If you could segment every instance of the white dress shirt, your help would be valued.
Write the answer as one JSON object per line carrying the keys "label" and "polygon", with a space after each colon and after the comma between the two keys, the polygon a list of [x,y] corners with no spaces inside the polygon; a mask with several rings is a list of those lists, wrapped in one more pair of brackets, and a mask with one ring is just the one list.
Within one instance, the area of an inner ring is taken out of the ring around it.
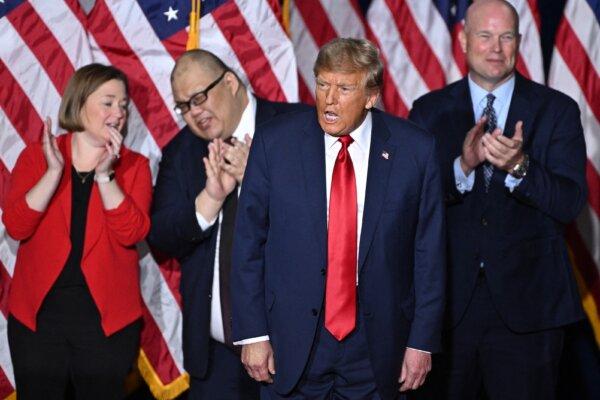
{"label": "white dress shirt", "polygon": [[[514,74],[511,78],[495,89],[491,92],[495,97],[493,104],[494,111],[497,117],[497,127],[504,131],[510,104],[514,90],[515,84]],[[468,82],[472,103],[473,111],[477,122],[483,115],[483,111],[487,104],[487,100],[486,96],[490,93],[476,84],[469,75]],[[464,173],[460,165],[460,156],[454,160],[453,166],[456,186],[460,193],[464,193],[472,190],[475,178],[475,173],[474,169],[467,177]],[[505,180],[505,186],[512,192],[518,185],[522,179],[518,179],[507,173]]]}
{"label": "white dress shirt", "polygon": [[[209,228],[218,220],[219,223],[216,242],[212,288],[211,307],[210,334],[213,339],[222,343],[225,342],[221,307],[219,273],[219,253],[220,247],[221,225],[223,214],[222,209],[216,218],[211,221],[207,221],[200,213],[196,212],[196,216],[200,227],[203,231]],[[243,141],[246,134],[253,138],[255,127],[255,120],[257,103],[255,98],[249,90],[247,93],[249,102],[243,112],[239,123],[232,136],[238,140]]]}

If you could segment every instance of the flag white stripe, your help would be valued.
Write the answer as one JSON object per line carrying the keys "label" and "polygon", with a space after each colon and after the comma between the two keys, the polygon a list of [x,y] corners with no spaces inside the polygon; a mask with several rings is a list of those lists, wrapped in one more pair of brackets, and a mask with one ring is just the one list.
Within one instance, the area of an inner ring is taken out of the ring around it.
{"label": "flag white stripe", "polygon": [[[11,23],[5,18],[0,18],[0,36],[5,44],[9,43],[12,45],[0,45],[0,57],[6,66],[31,102],[35,110],[43,121],[47,115],[52,117],[57,116],[61,97],[49,77],[27,45]],[[53,118],[53,131],[57,132],[57,118]]]}
{"label": "flag white stripe", "polygon": [[600,140],[598,137],[600,130],[600,125],[579,86],[579,84],[573,75],[559,51],[555,49],[549,73],[549,86],[550,86],[568,95],[576,101],[579,105],[586,144],[587,157],[597,171],[600,172]]}
{"label": "flag white stripe", "polygon": [[345,37],[364,38],[366,35],[363,23],[362,21],[348,0],[343,0],[343,2],[339,0],[320,0],[330,22],[337,33],[337,37]]}
{"label": "flag white stripe", "polygon": [[431,3],[420,0],[406,0],[406,4],[410,9],[414,19],[422,34],[427,40],[429,46],[436,56],[445,73],[446,82],[450,83],[460,79],[462,75],[456,63],[452,53],[452,46],[450,34],[446,24],[436,7]]}
{"label": "flag white stripe", "polygon": [[144,302],[158,327],[166,344],[167,344],[173,360],[178,370],[183,372],[183,360],[181,336],[182,325],[181,323],[182,317],[180,308],[163,277],[158,266],[147,249],[145,243],[138,246],[141,254],[146,253],[140,260],[140,285]]}
{"label": "flag white stripe", "polygon": [[242,65],[236,55],[231,46],[221,31],[211,14],[207,14],[202,17],[200,24],[200,48],[212,52],[221,58],[225,64],[235,71],[243,82],[251,87],[249,80]]}
{"label": "flag white stripe", "polygon": [[246,0],[235,0],[250,30],[256,39],[271,67],[272,72],[277,78],[281,88],[288,102],[294,102],[298,101],[297,71],[293,47],[291,43],[268,3],[264,0],[259,2]]}
{"label": "flag white stripe", "polygon": [[16,257],[19,242],[11,238],[7,233],[5,227],[1,221],[2,209],[0,209],[0,260],[4,266],[6,270],[11,277],[13,276]]}
{"label": "flag white stripe", "polygon": [[313,96],[315,92],[315,83],[314,79],[313,68],[319,49],[309,30],[305,24],[305,21],[293,2],[292,1],[290,9],[290,27],[291,35],[294,45],[295,54],[298,65],[298,70],[308,89]]}
{"label": "flag white stripe", "polygon": [[520,53],[530,75],[531,79],[539,83],[544,83],[544,76],[541,45],[540,34],[531,9],[527,0],[514,0],[512,2],[519,14],[521,38],[520,49]]}
{"label": "flag white stripe", "polygon": [[388,21],[394,21],[390,9],[385,5],[383,0],[374,0],[368,12],[367,19],[369,24],[381,47],[381,49],[388,62],[388,66],[389,74],[402,100],[407,107],[410,108],[414,100],[429,91],[425,82],[412,63],[403,42],[399,40],[400,34],[395,24]]}
{"label": "flag white stripe", "polygon": [[[86,32],[80,22],[69,7],[63,1],[34,0],[30,0],[31,5],[61,46],[70,60],[75,70],[93,61]],[[65,26],[70,27],[65,30]]]}
{"label": "flag white stripe", "polygon": [[[12,362],[11,363],[10,353],[8,350],[8,346],[6,346],[6,351],[0,351],[0,368],[4,373],[13,388],[15,387],[15,383]],[[1,312],[0,315],[0,343],[4,343],[8,344],[7,331],[7,320]]]}
{"label": "flag white stripe", "polygon": [[21,151],[25,148],[25,144],[21,137],[12,124],[4,112],[4,111],[0,106],[0,132],[2,133],[0,136],[0,157],[5,166],[10,170],[12,170]]}
{"label": "flag white stripe", "polygon": [[568,20],[571,27],[582,44],[586,51],[595,69],[596,74],[599,74],[600,68],[600,46],[597,44],[600,37],[600,25],[593,11],[590,7],[588,2],[584,0],[569,0],[567,2],[564,14]]}
{"label": "flag white stripe", "polygon": [[167,107],[173,120],[178,122],[178,118],[171,105],[173,104],[173,97],[170,85],[170,73],[175,63],[173,59],[167,51],[162,43],[156,35],[152,27],[137,2],[126,2],[115,0],[106,0],[107,5],[129,46],[147,71],[152,81],[152,83],[160,95]]}

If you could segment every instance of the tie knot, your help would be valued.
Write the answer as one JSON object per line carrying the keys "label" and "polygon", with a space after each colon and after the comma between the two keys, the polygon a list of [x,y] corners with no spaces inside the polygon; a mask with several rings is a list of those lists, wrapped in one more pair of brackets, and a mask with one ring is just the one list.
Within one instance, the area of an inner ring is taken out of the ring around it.
{"label": "tie knot", "polygon": [[487,100],[487,104],[488,106],[492,106],[495,99],[495,96],[492,94],[490,93],[486,95]]}
{"label": "tie knot", "polygon": [[346,135],[342,136],[338,139],[342,145],[343,148],[348,148],[349,145],[354,142],[354,139],[349,135]]}

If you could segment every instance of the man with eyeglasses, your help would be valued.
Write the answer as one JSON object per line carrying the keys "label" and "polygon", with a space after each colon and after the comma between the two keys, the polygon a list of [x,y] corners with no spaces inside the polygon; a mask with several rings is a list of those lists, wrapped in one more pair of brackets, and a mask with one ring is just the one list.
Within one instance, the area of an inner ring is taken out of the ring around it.
{"label": "man with eyeglasses", "polygon": [[171,75],[171,82],[175,103],[175,110],[187,124],[164,149],[155,189],[149,242],[169,256],[176,257],[181,265],[181,279],[180,290],[182,297],[184,367],[190,375],[190,391],[187,399],[258,399],[258,384],[248,377],[239,359],[239,351],[233,346],[231,338],[231,317],[229,293],[229,279],[231,244],[237,199],[255,126],[280,114],[304,108],[297,104],[274,103],[255,97],[232,70],[213,54],[203,50],[192,50],[185,53],[178,59]]}

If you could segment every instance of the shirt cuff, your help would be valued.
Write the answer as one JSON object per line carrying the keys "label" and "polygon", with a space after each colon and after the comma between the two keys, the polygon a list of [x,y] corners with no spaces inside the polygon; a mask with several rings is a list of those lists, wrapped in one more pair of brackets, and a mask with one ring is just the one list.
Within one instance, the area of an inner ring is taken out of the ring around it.
{"label": "shirt cuff", "polygon": [[505,179],[505,185],[509,190],[512,193],[516,187],[520,184],[523,179],[524,178],[516,178],[513,176],[509,174],[508,173]]}
{"label": "shirt cuff", "polygon": [[461,167],[460,162],[460,156],[454,160],[453,166],[455,179],[456,189],[462,194],[468,191],[471,191],[474,185],[475,176],[475,172],[471,171],[468,176],[465,175]]}
{"label": "shirt cuff", "polygon": [[269,341],[270,339],[268,335],[257,337],[245,339],[239,341],[233,342],[234,345],[238,345],[238,346],[256,343],[258,342]]}
{"label": "shirt cuff", "polygon": [[203,232],[204,231],[206,230],[214,224],[218,217],[218,213],[217,216],[211,221],[207,221],[199,212],[195,212],[198,224]]}
{"label": "shirt cuff", "polygon": [[413,348],[411,347],[407,347],[407,349],[410,349],[420,352],[427,354],[431,354],[431,352],[418,349]]}

